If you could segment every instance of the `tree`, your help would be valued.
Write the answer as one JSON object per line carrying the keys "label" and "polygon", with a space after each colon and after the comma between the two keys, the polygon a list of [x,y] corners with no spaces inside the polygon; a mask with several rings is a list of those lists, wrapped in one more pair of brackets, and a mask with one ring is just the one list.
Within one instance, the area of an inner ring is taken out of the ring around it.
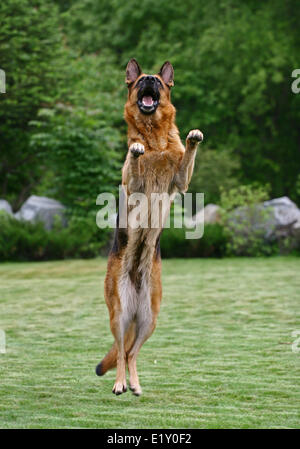
{"label": "tree", "polygon": [[64,77],[66,85],[72,87],[64,95],[64,102],[59,102],[52,108],[46,108],[40,109],[37,119],[30,123],[34,131],[31,137],[30,144],[37,152],[45,152],[48,156],[47,164],[48,176],[39,187],[39,193],[57,198],[65,204],[72,215],[85,217],[90,216],[94,221],[97,209],[96,198],[101,192],[117,192],[117,187],[121,179],[121,161],[126,151],[126,133],[122,114],[125,90],[125,86],[119,82],[115,73],[108,61],[108,57],[95,57],[94,55],[72,58],[73,52],[68,55],[68,65],[64,71]]}
{"label": "tree", "polygon": [[6,197],[12,201],[15,209],[28,196],[43,174],[43,162],[46,156],[43,151],[38,151],[29,144],[32,132],[29,122],[36,117],[39,109],[44,105],[49,105],[54,103],[58,91],[60,66],[59,61],[61,50],[61,37],[56,6],[49,0],[7,0],[0,5],[1,26],[0,31],[0,54],[1,68],[6,72],[6,93],[0,95],[1,149],[0,168],[0,195]]}
{"label": "tree", "polygon": [[183,139],[190,128],[200,127],[204,133],[205,141],[211,148],[221,151],[227,147],[241,162],[240,179],[242,183],[258,182],[271,184],[273,196],[288,195],[299,200],[295,187],[296,180],[300,170],[300,154],[299,150],[300,130],[298,125],[300,117],[299,96],[291,92],[291,74],[293,69],[298,67],[300,36],[298,30],[300,14],[296,0],[269,0],[264,2],[229,0],[207,2],[203,0],[196,2],[189,0],[183,2],[179,0],[154,2],[149,0],[124,2],[119,0],[96,2],[89,0],[76,1],[64,15],[64,21],[68,42],[83,53],[110,51],[115,57],[115,66],[123,68],[130,57],[137,58],[145,70],[152,72],[157,70],[165,59],[170,59],[175,68],[175,85],[172,95],[179,114],[177,118]]}

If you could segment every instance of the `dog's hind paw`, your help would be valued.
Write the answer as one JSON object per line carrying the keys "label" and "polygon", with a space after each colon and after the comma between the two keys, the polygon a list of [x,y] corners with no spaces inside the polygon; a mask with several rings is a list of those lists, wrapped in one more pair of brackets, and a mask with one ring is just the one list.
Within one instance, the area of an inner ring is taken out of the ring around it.
{"label": "dog's hind paw", "polygon": [[135,396],[140,396],[142,394],[142,390],[140,386],[141,385],[130,385],[129,387],[132,392]]}
{"label": "dog's hind paw", "polygon": [[136,143],[131,144],[129,149],[134,157],[137,158],[142,155],[144,154],[145,148],[144,150],[144,145],[136,142]]}
{"label": "dog's hind paw", "polygon": [[126,383],[120,382],[116,382],[114,385],[112,392],[117,395],[119,395],[126,392],[127,390],[127,388]]}

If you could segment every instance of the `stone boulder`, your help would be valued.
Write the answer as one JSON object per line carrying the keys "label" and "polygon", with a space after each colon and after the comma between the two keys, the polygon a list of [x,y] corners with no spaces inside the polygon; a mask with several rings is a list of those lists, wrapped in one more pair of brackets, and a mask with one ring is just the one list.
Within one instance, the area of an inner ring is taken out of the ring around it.
{"label": "stone boulder", "polygon": [[56,216],[60,217],[62,221],[63,225],[66,225],[65,208],[59,201],[50,198],[31,195],[25,202],[20,209],[15,215],[15,218],[19,220],[23,220],[32,222],[36,222],[40,221],[44,223],[45,229],[50,230],[53,226]]}
{"label": "stone boulder", "polygon": [[192,220],[187,219],[186,222],[187,227],[194,227],[196,223],[198,224],[202,222],[203,220],[203,212],[204,214],[204,223],[207,224],[212,224],[216,223],[220,221],[220,206],[210,203],[204,207],[204,210],[202,209],[196,214],[193,216]]}
{"label": "stone boulder", "polygon": [[204,222],[207,224],[212,224],[216,223],[220,221],[220,206],[219,206],[215,204],[207,204],[204,208]]}
{"label": "stone boulder", "polygon": [[300,211],[296,204],[287,197],[276,198],[250,207],[239,207],[230,213],[228,224],[234,234],[242,236],[245,239],[251,239],[255,234],[257,238],[263,238],[266,243],[278,242],[281,253],[287,253],[295,248],[299,247],[300,241]]}
{"label": "stone boulder", "polygon": [[281,237],[296,236],[300,237],[300,210],[295,203],[291,201],[288,197],[284,196],[285,197],[276,198],[269,201],[265,201],[263,204],[264,208],[268,208],[271,213],[271,218],[274,226],[273,237]]}
{"label": "stone boulder", "polygon": [[13,213],[12,208],[8,201],[4,200],[5,199],[0,199],[0,211],[3,210],[8,214],[12,216],[13,216]]}

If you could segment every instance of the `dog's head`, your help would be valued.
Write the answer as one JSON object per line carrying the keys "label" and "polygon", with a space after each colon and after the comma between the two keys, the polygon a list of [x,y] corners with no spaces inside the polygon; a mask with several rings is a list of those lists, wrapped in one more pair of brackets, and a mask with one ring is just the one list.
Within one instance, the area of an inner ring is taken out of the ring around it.
{"label": "dog's head", "polygon": [[152,75],[148,75],[143,73],[139,65],[135,59],[131,59],[128,64],[126,70],[126,81],[128,88],[128,100],[132,108],[136,107],[143,114],[148,116],[156,113],[159,108],[164,108],[170,104],[170,90],[174,83],[174,73],[173,68],[170,62],[165,62],[161,68],[158,74]]}

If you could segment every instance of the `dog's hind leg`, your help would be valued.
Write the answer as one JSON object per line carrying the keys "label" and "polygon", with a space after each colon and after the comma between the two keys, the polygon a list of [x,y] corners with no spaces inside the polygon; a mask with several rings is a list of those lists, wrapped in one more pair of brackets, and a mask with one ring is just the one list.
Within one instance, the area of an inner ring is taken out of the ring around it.
{"label": "dog's hind leg", "polygon": [[144,343],[151,335],[155,328],[156,322],[151,315],[149,320],[141,319],[137,319],[136,338],[133,346],[128,354],[128,367],[130,379],[129,382],[129,386],[132,391],[134,395],[139,396],[142,394],[142,390],[140,386],[139,379],[137,371],[136,363],[138,354],[141,348]]}
{"label": "dog's hind leg", "polygon": [[[117,358],[118,352],[116,342],[114,342],[111,348],[102,360],[96,367],[96,374],[99,376],[103,376],[107,371],[112,369],[116,367],[117,363]],[[135,323],[133,322],[130,326],[125,335],[125,341],[124,341],[126,356],[132,347],[135,340]]]}
{"label": "dog's hind leg", "polygon": [[133,322],[133,319],[136,312],[137,297],[135,288],[130,279],[129,275],[126,273],[121,276],[118,286],[120,301],[120,307],[111,319],[111,330],[115,338],[115,342],[117,350],[117,367],[116,380],[112,391],[117,395],[127,391],[126,378],[126,364],[127,354],[134,341],[135,333],[135,326]]}
{"label": "dog's hind leg", "polygon": [[125,332],[124,323],[121,316],[118,316],[111,324],[111,330],[115,338],[115,342],[117,350],[117,367],[116,380],[112,392],[117,395],[119,395],[127,391],[126,378],[126,363],[125,340]]}
{"label": "dog's hind leg", "polygon": [[142,394],[142,390],[139,381],[136,364],[137,360],[137,357],[142,346],[145,342],[152,334],[156,326],[157,316],[159,312],[160,305],[162,294],[160,274],[161,267],[160,260],[154,263],[153,265],[150,282],[142,282],[141,288],[138,297],[138,306],[136,318],[136,339],[131,349],[128,354],[128,367],[130,379],[129,384],[130,388],[134,394],[138,396]]}

